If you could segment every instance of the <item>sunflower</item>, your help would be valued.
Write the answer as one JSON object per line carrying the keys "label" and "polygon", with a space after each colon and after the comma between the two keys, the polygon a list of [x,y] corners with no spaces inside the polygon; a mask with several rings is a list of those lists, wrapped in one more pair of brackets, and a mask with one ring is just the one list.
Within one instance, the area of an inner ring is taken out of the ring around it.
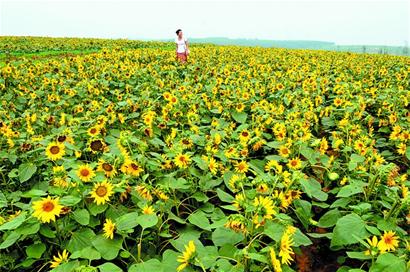
{"label": "sunflower", "polygon": [[245,143],[249,141],[251,135],[250,134],[248,130],[245,130],[241,131],[241,132],[239,136],[240,142]]}
{"label": "sunflower", "polygon": [[64,156],[65,152],[65,145],[62,143],[56,142],[52,142],[50,143],[49,143],[45,150],[46,154],[46,155],[49,159],[54,161],[60,159]]}
{"label": "sunflower", "polygon": [[187,168],[191,161],[189,155],[180,153],[174,158],[174,164],[180,168]]}
{"label": "sunflower", "polygon": [[214,175],[216,175],[217,171],[219,166],[215,159],[212,156],[209,160],[208,165],[209,171]]}
{"label": "sunflower", "polygon": [[279,260],[277,259],[275,250],[272,248],[271,247],[269,253],[271,261],[271,262],[273,269],[274,272],[282,272],[281,264]]}
{"label": "sunflower", "polygon": [[58,252],[58,255],[53,256],[53,261],[50,261],[50,268],[55,268],[59,266],[62,262],[67,262],[69,257],[69,254],[65,248],[62,253]]}
{"label": "sunflower", "polygon": [[280,250],[279,255],[282,259],[282,264],[285,264],[290,265],[291,261],[293,261],[293,257],[292,256],[294,253],[292,248],[291,248],[293,245],[293,241],[290,235],[287,231],[285,231],[281,239],[280,246]]}
{"label": "sunflower", "polygon": [[272,215],[276,214],[276,213],[273,201],[271,198],[262,196],[261,196],[254,198],[254,202],[253,205],[256,209],[256,211],[258,216],[258,218],[260,214],[263,218],[262,220],[268,219],[272,219]]}
{"label": "sunflower", "polygon": [[114,194],[113,190],[113,186],[110,182],[106,181],[103,181],[94,185],[94,187],[91,193],[90,192],[92,198],[94,198],[94,202],[98,205],[100,205],[104,204],[109,201],[110,196]]}
{"label": "sunflower", "polygon": [[291,158],[287,164],[287,165],[290,169],[294,169],[295,170],[301,168],[302,164],[301,165],[301,160],[298,158],[293,158],[292,159]]}
{"label": "sunflower", "polygon": [[126,160],[122,166],[121,165],[121,170],[122,172],[136,177],[140,175],[144,170],[143,169],[138,163],[138,162],[131,160]]}
{"label": "sunflower", "polygon": [[89,150],[91,150],[91,152],[95,153],[104,151],[106,145],[103,140],[99,139],[92,139],[89,143]]}
{"label": "sunflower", "polygon": [[95,136],[99,134],[100,132],[100,128],[98,126],[94,126],[92,127],[87,130],[87,132],[89,136]]}
{"label": "sunflower", "polygon": [[185,251],[181,254],[183,255],[178,256],[177,260],[180,264],[181,263],[177,268],[177,270],[178,272],[183,270],[191,263],[193,258],[195,257],[195,253],[196,249],[194,242],[192,240],[188,242],[188,245],[185,245]]}
{"label": "sunflower", "polygon": [[235,171],[239,173],[245,174],[248,171],[249,167],[246,161],[243,161],[239,162],[235,162]]}
{"label": "sunflower", "polygon": [[151,206],[145,205],[142,209],[143,214],[155,214],[155,211],[153,207]]}
{"label": "sunflower", "polygon": [[104,230],[103,236],[108,239],[113,239],[114,235],[115,227],[116,226],[115,223],[113,223],[111,219],[106,219],[104,224],[103,227],[103,232]]}
{"label": "sunflower", "polygon": [[380,250],[383,253],[387,251],[393,251],[398,247],[399,243],[397,236],[395,236],[395,232],[391,231],[385,232],[387,231],[385,231],[377,245],[377,246]]}
{"label": "sunflower", "polygon": [[365,255],[373,255],[377,254],[378,250],[377,244],[378,246],[378,240],[376,236],[373,236],[372,239],[367,238],[366,240],[368,245],[368,249],[365,251]]}
{"label": "sunflower", "polygon": [[289,148],[284,145],[283,145],[279,147],[279,155],[285,158],[286,158],[290,155],[290,151]]}
{"label": "sunflower", "polygon": [[98,166],[97,171],[104,172],[106,177],[112,178],[113,177],[117,174],[117,172],[113,165],[109,163],[104,161],[105,160],[100,160]]}
{"label": "sunflower", "polygon": [[84,164],[79,167],[77,171],[77,174],[81,181],[85,182],[89,182],[95,176],[95,172],[94,171],[88,164]]}
{"label": "sunflower", "polygon": [[56,198],[52,199],[49,195],[47,198],[43,198],[40,200],[33,202],[32,206],[34,210],[33,216],[40,220],[41,222],[45,223],[49,223],[50,221],[54,221],[56,220],[56,216],[59,216],[62,210],[63,206],[59,204],[59,198]]}

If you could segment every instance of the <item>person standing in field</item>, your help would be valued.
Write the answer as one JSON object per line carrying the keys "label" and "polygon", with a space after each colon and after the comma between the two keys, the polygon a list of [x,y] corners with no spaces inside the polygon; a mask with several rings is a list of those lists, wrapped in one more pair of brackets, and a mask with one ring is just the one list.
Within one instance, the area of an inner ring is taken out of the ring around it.
{"label": "person standing in field", "polygon": [[187,61],[188,53],[189,55],[188,41],[183,35],[183,33],[181,29],[178,29],[176,32],[177,37],[176,37],[175,41],[176,45],[176,57],[181,63],[185,63]]}

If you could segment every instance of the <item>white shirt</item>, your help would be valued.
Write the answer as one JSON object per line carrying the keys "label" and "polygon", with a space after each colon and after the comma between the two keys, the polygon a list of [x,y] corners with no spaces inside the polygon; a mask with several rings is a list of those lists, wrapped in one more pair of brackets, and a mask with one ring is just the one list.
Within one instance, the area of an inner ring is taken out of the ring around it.
{"label": "white shirt", "polygon": [[177,53],[185,53],[186,49],[186,44],[187,40],[184,36],[180,41],[178,37],[176,37],[175,42],[177,45]]}

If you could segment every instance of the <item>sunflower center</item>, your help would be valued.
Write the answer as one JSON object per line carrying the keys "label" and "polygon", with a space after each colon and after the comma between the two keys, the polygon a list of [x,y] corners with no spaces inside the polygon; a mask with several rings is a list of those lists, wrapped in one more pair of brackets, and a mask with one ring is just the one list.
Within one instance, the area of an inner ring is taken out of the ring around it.
{"label": "sunflower center", "polygon": [[64,142],[65,141],[67,137],[64,135],[63,136],[59,136],[57,140],[59,141],[57,142]]}
{"label": "sunflower center", "polygon": [[57,146],[52,146],[50,149],[50,153],[54,154],[54,155],[59,153],[60,152],[60,148]]}
{"label": "sunflower center", "polygon": [[96,190],[96,194],[100,197],[104,197],[107,193],[107,188],[104,186],[99,186]]}
{"label": "sunflower center", "polygon": [[80,172],[81,175],[84,176],[88,176],[90,173],[91,172],[87,169],[82,169]]}
{"label": "sunflower center", "polygon": [[291,161],[291,165],[294,166],[298,165],[297,164],[297,162],[298,161],[295,160]]}
{"label": "sunflower center", "polygon": [[92,141],[90,145],[92,150],[97,151],[97,150],[101,150],[103,146],[102,142],[99,140],[94,140],[96,141]]}
{"label": "sunflower center", "polygon": [[45,204],[44,202],[42,209],[43,207],[43,211],[47,212],[51,212],[54,208],[54,204],[51,202],[46,202]]}
{"label": "sunflower center", "polygon": [[94,134],[98,131],[94,128],[92,128],[90,131],[91,134]]}
{"label": "sunflower center", "polygon": [[248,132],[242,132],[242,135],[243,137],[247,137],[249,135]]}
{"label": "sunflower center", "polygon": [[139,166],[134,163],[131,163],[130,167],[131,166],[133,170],[138,170],[139,168]]}
{"label": "sunflower center", "polygon": [[113,169],[113,167],[108,163],[104,163],[103,162],[102,167],[105,171],[112,171]]}

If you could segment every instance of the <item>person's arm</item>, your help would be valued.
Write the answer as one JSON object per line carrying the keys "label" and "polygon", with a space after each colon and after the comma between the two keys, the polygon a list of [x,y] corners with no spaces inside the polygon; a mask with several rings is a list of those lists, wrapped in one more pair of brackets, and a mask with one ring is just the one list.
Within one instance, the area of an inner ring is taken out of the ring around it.
{"label": "person's arm", "polygon": [[186,48],[186,53],[189,53],[188,41],[186,38],[185,42]]}

